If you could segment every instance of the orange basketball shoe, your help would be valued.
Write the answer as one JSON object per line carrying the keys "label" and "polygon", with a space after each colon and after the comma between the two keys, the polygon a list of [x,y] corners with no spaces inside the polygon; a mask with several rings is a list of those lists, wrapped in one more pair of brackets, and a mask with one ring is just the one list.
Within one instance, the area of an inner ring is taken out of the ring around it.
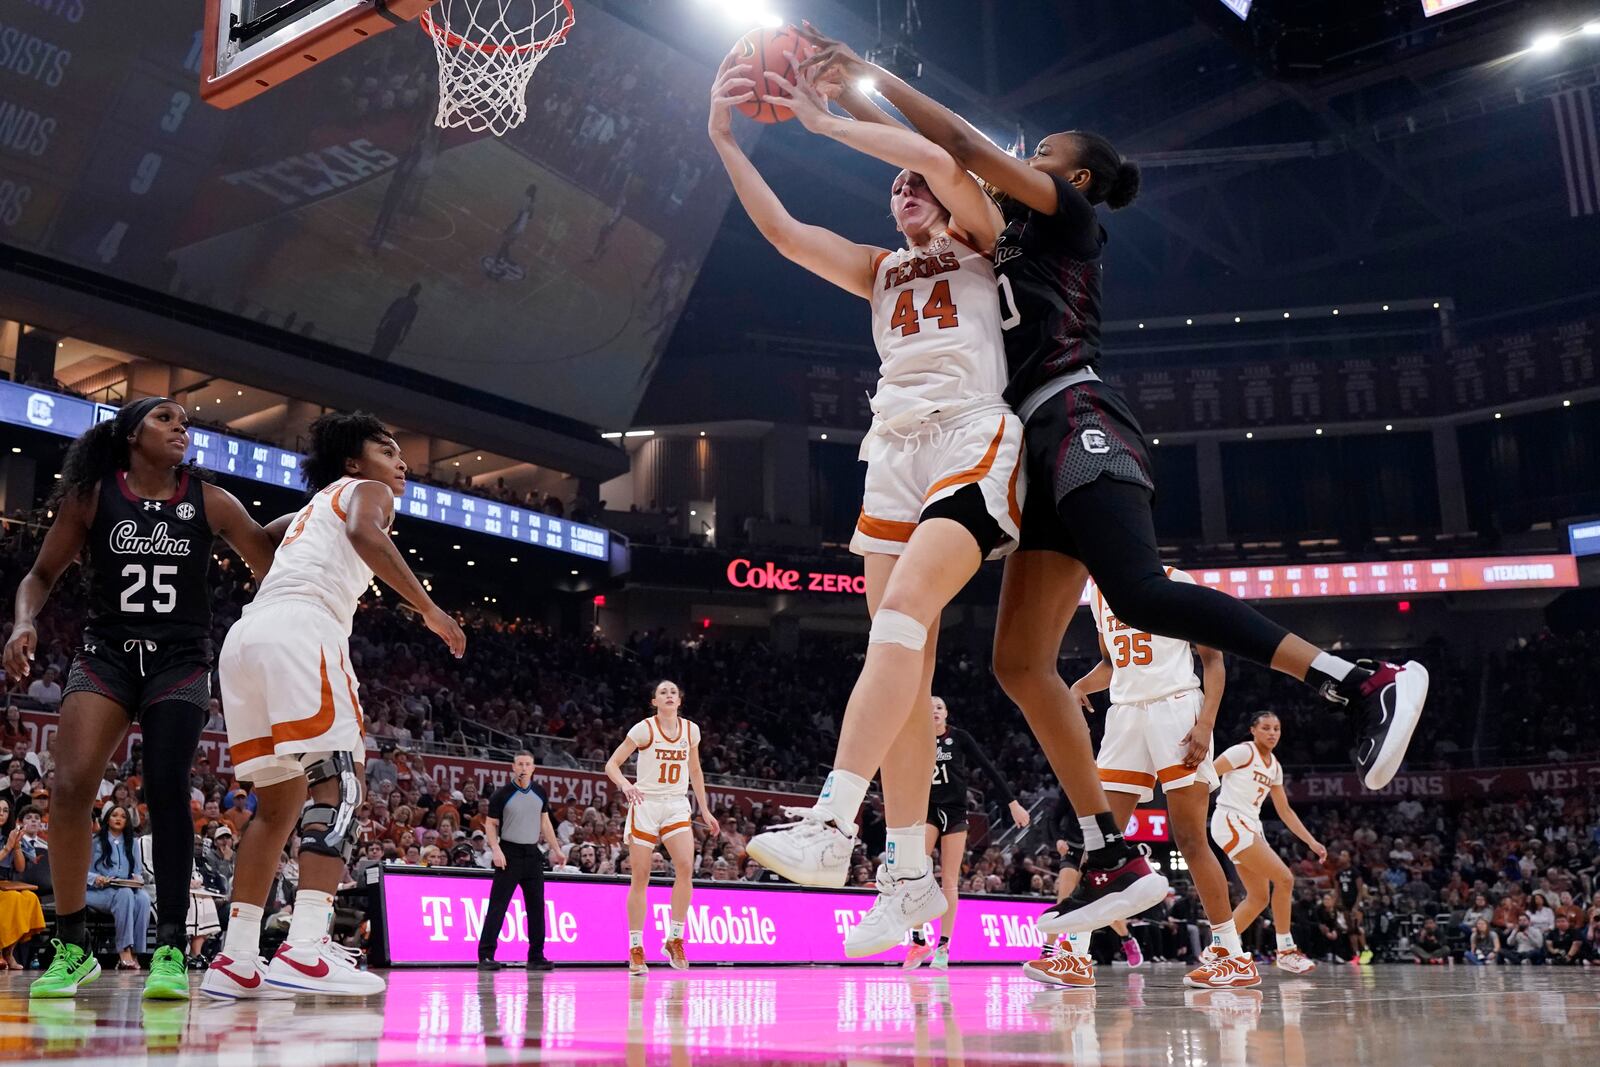
{"label": "orange basketball shoe", "polygon": [[1247,954],[1233,956],[1220,946],[1212,946],[1203,954],[1201,965],[1186,975],[1185,984],[1198,988],[1240,988],[1258,985],[1261,980],[1253,958]]}
{"label": "orange basketball shoe", "polygon": [[630,947],[629,960],[629,975],[634,976],[645,976],[648,972],[645,953],[643,946]]}
{"label": "orange basketball shoe", "polygon": [[669,938],[663,944],[663,952],[672,969],[686,970],[689,966],[685,953],[683,940],[679,938]]}
{"label": "orange basketball shoe", "polygon": [[1050,955],[1024,964],[1023,971],[1029,978],[1045,984],[1076,988],[1093,988],[1095,984],[1094,963],[1088,955],[1079,956],[1065,951],[1058,951]]}

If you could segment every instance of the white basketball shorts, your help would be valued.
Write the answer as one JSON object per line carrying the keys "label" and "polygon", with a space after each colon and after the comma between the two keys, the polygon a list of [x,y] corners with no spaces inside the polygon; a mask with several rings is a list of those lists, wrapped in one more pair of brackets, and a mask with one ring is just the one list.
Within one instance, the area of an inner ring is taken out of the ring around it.
{"label": "white basketball shorts", "polygon": [[1183,738],[1195,727],[1203,702],[1201,690],[1190,689],[1155,700],[1110,707],[1104,736],[1097,758],[1101,782],[1107,791],[1138,794],[1141,803],[1154,797],[1154,785],[1159,779],[1164,790],[1180,789],[1200,781],[1213,790],[1220,784],[1212,765],[1212,748],[1198,768],[1188,768],[1182,764]]}
{"label": "white basketball shorts", "polygon": [[674,836],[692,831],[692,817],[688,796],[684,794],[669,796],[651,796],[647,794],[644,803],[629,806],[624,834],[628,843],[651,846]]}
{"label": "white basketball shorts", "polygon": [[902,554],[925,508],[971,484],[979,487],[987,510],[1007,537],[988,556],[999,559],[1014,550],[1020,536],[1021,505],[1025,488],[1022,459],[1022,424],[1014,413],[1007,411],[954,420],[951,425],[924,426],[908,439],[881,432],[870,435],[862,450],[867,463],[863,509],[849,547],[854,554]]}
{"label": "white basketball shorts", "polygon": [[1210,825],[1210,832],[1213,840],[1230,859],[1235,859],[1259,840],[1263,839],[1263,830],[1259,817],[1232,809],[1218,806],[1213,813]]}
{"label": "white basketball shorts", "polygon": [[300,769],[300,753],[349,751],[364,763],[359,685],[350,666],[347,635],[337,618],[312,601],[295,599],[251,605],[228,632],[219,659],[221,690],[231,758],[241,781],[282,781]]}

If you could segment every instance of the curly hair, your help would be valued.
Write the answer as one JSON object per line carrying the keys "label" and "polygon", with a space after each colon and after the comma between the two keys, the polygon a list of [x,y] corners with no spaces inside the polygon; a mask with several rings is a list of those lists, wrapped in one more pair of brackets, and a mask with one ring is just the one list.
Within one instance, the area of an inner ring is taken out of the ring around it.
{"label": "curly hair", "polygon": [[346,475],[345,464],[350,460],[360,458],[365,442],[393,440],[393,434],[376,416],[365,412],[325,414],[314,421],[309,428],[310,446],[301,466],[302,474],[310,491],[315,492]]}

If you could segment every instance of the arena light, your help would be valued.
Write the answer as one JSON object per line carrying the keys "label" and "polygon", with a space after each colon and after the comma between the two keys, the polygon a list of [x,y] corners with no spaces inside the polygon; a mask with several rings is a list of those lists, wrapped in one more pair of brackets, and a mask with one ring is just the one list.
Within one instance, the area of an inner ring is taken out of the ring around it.
{"label": "arena light", "polygon": [[1562,402],[1562,406],[1565,408],[1570,408],[1572,403],[1570,399],[1564,399]]}
{"label": "arena light", "polygon": [[1385,424],[1385,431],[1388,432],[1393,431],[1394,427],[1393,424]]}
{"label": "arena light", "polygon": [[1584,23],[1580,31],[1583,35],[1593,37],[1600,37],[1600,20],[1595,20]]}
{"label": "arena light", "polygon": [[621,439],[624,436],[622,432],[615,431],[611,432],[605,432],[600,435],[602,439],[609,440]]}
{"label": "arena light", "polygon": [[636,430],[626,431],[623,436],[627,438],[635,438],[650,437],[655,435],[654,429],[645,429],[643,430]]}
{"label": "arena light", "polygon": [[1247,440],[1253,440],[1254,435],[1252,431],[1248,431],[1245,435]]}
{"label": "arena light", "polygon": [[1222,3],[1241,20],[1247,20],[1253,4],[1253,0],[1222,0]]}
{"label": "arena light", "polygon": [[570,571],[571,576],[579,576],[579,571],[575,569]]}
{"label": "arena light", "polygon": [[23,450],[20,446],[12,446],[11,450],[13,454],[21,454]]}
{"label": "arena light", "polygon": [[1563,38],[1560,34],[1547,32],[1534,37],[1529,46],[1529,51],[1536,54],[1547,54],[1556,51],[1561,45]]}
{"label": "arena light", "polygon": [[781,27],[784,23],[783,18],[771,12],[765,0],[709,0],[711,6],[718,8],[728,19],[744,24],[754,24],[771,28]]}
{"label": "arena light", "polygon": [[1159,445],[1161,440],[1157,437],[1152,438],[1152,445]]}

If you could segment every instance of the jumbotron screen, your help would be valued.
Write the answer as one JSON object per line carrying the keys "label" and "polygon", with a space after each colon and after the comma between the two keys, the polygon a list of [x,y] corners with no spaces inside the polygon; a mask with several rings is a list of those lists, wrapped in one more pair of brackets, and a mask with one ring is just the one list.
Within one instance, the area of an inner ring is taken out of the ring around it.
{"label": "jumbotron screen", "polygon": [[194,0],[13,0],[0,7],[0,240],[376,358],[600,426],[628,425],[732,195],[704,133],[705,97],[715,71],[588,3],[567,42],[547,55],[531,82],[527,123],[502,139],[434,126],[438,71],[429,38],[418,25],[395,28],[230,111],[215,110],[198,99],[203,6]]}

